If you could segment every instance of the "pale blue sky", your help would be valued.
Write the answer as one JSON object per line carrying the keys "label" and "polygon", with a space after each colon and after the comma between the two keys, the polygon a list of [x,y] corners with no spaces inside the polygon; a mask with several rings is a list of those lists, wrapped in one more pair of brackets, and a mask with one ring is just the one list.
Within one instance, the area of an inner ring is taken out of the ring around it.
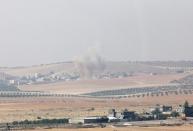
{"label": "pale blue sky", "polygon": [[90,48],[94,46],[98,47],[102,56],[108,60],[189,60],[193,60],[193,0],[0,0],[0,66],[9,66],[30,65],[72,60],[76,56],[83,54]]}

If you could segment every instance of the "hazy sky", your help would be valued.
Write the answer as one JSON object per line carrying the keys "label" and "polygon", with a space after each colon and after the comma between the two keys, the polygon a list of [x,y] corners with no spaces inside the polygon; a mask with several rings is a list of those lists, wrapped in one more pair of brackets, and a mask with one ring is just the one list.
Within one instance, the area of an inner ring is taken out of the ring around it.
{"label": "hazy sky", "polygon": [[76,56],[83,54],[90,48],[96,46],[103,57],[108,60],[189,60],[193,60],[193,0],[0,0],[0,66],[9,66],[28,65],[72,60]]}

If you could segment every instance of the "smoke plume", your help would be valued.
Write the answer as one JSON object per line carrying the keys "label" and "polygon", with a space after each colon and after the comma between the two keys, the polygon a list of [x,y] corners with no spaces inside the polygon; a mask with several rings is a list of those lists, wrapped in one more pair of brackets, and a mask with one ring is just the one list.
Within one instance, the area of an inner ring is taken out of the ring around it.
{"label": "smoke plume", "polygon": [[77,71],[80,75],[82,79],[90,79],[98,77],[105,69],[106,67],[105,61],[97,52],[95,48],[90,48],[92,49],[89,49],[87,53],[85,55],[81,56],[75,58],[74,63]]}

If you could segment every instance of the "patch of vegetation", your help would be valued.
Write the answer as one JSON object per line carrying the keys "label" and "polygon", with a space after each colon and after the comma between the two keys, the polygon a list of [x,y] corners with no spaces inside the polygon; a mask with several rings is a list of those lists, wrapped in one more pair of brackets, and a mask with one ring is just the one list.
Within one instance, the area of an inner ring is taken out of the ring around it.
{"label": "patch of vegetation", "polygon": [[11,124],[15,125],[19,125],[18,124],[20,125],[33,124],[68,124],[69,123],[69,119],[64,118],[62,119],[44,119],[31,121],[27,120],[21,121],[15,121]]}

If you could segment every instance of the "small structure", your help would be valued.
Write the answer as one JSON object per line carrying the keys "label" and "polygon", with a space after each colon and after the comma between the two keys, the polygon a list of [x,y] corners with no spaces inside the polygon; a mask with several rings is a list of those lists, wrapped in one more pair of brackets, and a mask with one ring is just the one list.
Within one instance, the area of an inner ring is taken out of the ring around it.
{"label": "small structure", "polygon": [[172,106],[158,105],[154,106],[156,107],[150,109],[151,113],[152,112],[156,110],[158,110],[163,113],[166,112],[164,113],[172,112],[173,109]]}
{"label": "small structure", "polygon": [[171,115],[173,110],[172,106],[167,106],[163,105],[162,107],[162,111],[161,109],[163,115],[170,116]]}
{"label": "small structure", "polygon": [[83,124],[84,122],[84,118],[82,117],[78,117],[80,118],[73,118],[69,119],[69,123],[74,124]]}
{"label": "small structure", "polygon": [[150,109],[152,115],[153,114],[154,115],[154,119],[163,120],[161,119],[166,119],[172,115],[173,110],[172,106],[158,105],[154,106],[156,107]]}
{"label": "small structure", "polygon": [[116,117],[117,111],[116,113],[115,109],[110,109],[108,112],[109,115],[107,116],[112,117]]}
{"label": "small structure", "polygon": [[116,113],[115,109],[111,109],[108,111],[109,115],[108,116],[109,122],[120,122],[120,120],[121,119],[117,118],[117,111]]}
{"label": "small structure", "polygon": [[172,108],[173,110],[172,106],[167,106],[163,105],[162,107],[162,111],[165,112],[172,112]]}
{"label": "small structure", "polygon": [[176,113],[177,111],[180,115],[184,114],[184,107],[181,105],[179,105],[176,110]]}
{"label": "small structure", "polygon": [[125,119],[129,121],[135,120],[136,116],[135,117],[135,112],[133,111],[128,111],[126,108],[121,114],[123,119]]}
{"label": "small structure", "polygon": [[140,121],[149,120],[153,120],[154,118],[153,114],[146,112],[145,112],[141,114],[138,114],[138,120]]}
{"label": "small structure", "polygon": [[109,121],[110,123],[115,122],[120,122],[120,119],[119,119],[115,117],[108,116]]}
{"label": "small structure", "polygon": [[13,84],[11,85],[15,84],[15,80],[9,80],[9,84]]}
{"label": "small structure", "polygon": [[136,119],[136,115],[134,111],[129,111],[126,109],[120,112],[116,112],[115,109],[111,109],[110,111],[109,109],[109,113],[108,118],[112,121],[118,122],[119,121],[134,121]]}

